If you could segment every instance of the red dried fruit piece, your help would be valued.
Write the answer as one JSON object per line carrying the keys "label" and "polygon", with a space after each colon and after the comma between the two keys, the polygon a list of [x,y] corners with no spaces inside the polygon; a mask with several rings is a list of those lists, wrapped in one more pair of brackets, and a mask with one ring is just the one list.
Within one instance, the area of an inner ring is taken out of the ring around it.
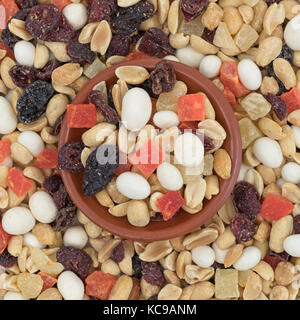
{"label": "red dried fruit piece", "polygon": [[70,23],[68,21],[63,14],[61,14],[60,21],[60,22],[56,29],[54,29],[48,33],[48,34],[45,39],[46,41],[63,42],[67,42],[71,40],[74,36],[75,31],[74,30]]}
{"label": "red dried fruit piece", "polygon": [[130,155],[129,158],[130,162],[134,165],[142,172],[144,176],[149,177],[155,170],[164,160],[166,156],[165,154],[158,145],[151,140],[148,140],[134,155]]}
{"label": "red dried fruit piece", "polygon": [[3,253],[0,254],[0,266],[7,268],[11,268],[13,266],[17,263],[17,257],[12,256],[6,249]]}
{"label": "red dried fruit piece", "polygon": [[36,78],[43,81],[47,81],[51,80],[51,76],[53,71],[61,65],[61,63],[54,59],[52,60],[51,60],[41,69],[36,69],[35,74]]}
{"label": "red dried fruit piece", "polygon": [[69,1],[70,0],[51,0],[51,4],[56,5],[54,6],[58,7],[58,9],[62,11],[64,8],[65,7],[73,2]]}
{"label": "red dried fruit piece", "polygon": [[119,164],[117,168],[114,173],[117,177],[118,176],[123,173],[126,172],[130,171],[132,165],[128,160],[127,154],[123,153],[124,152],[119,151]]}
{"label": "red dried fruit piece", "polygon": [[242,241],[248,241],[252,240],[255,234],[255,225],[253,221],[248,219],[248,218],[240,214],[237,214],[232,220],[230,224],[230,228],[237,240]]}
{"label": "red dried fruit piece", "polygon": [[204,29],[201,37],[208,42],[212,44],[213,44],[214,37],[216,32],[216,28],[212,30],[210,30],[205,27]]}
{"label": "red dried fruit piece", "polygon": [[193,20],[199,16],[206,8],[208,4],[208,0],[181,0],[180,3],[181,9],[184,16],[185,21],[188,22]]}
{"label": "red dried fruit piece", "polygon": [[131,39],[129,36],[123,35],[116,35],[114,36],[113,36],[110,43],[105,55],[106,60],[107,59],[111,56],[117,55],[122,56],[126,56],[128,55],[130,51]]}
{"label": "red dried fruit piece", "polygon": [[66,49],[67,50],[67,54],[71,57],[72,61],[72,62],[79,63],[86,63],[90,64],[94,61],[96,56],[95,52],[91,51],[90,48],[89,44],[85,44],[79,43],[78,38],[78,36],[76,39],[72,39],[72,40],[68,42]]}
{"label": "red dried fruit piece", "polygon": [[180,122],[179,126],[178,124],[178,129],[181,130],[181,131],[183,134],[185,130],[193,130],[193,131],[198,129],[198,122],[194,121],[182,121],[184,122]]}
{"label": "red dried fruit piece", "polygon": [[279,97],[281,96],[277,96],[271,93],[268,93],[265,97],[268,102],[271,103],[272,107],[272,108],[274,112],[278,118],[281,121],[285,119],[287,115],[287,107],[284,101]]}
{"label": "red dried fruit piece", "polygon": [[6,139],[4,139],[0,141],[0,162],[4,161],[7,156],[11,154],[11,144],[10,140]]}
{"label": "red dried fruit piece", "polygon": [[67,124],[68,128],[91,128],[96,125],[97,122],[96,117],[96,108],[94,104],[71,104],[67,105]]}
{"label": "red dried fruit piece", "polygon": [[18,8],[22,9],[26,9],[31,8],[37,5],[38,4],[37,0],[15,0],[16,4],[17,4]]}
{"label": "red dried fruit piece", "polygon": [[299,89],[295,87],[289,91],[285,93],[284,93],[280,96],[281,98],[285,103],[287,107],[287,110],[288,114],[295,110],[300,109],[300,91]]}
{"label": "red dried fruit piece", "polygon": [[[4,59],[7,56],[13,59],[14,58],[14,54],[13,54],[12,50],[11,50],[4,44],[0,41],[0,50],[4,50],[6,51],[6,55],[2,58]],[[0,17],[1,15],[1,10],[0,12]],[[1,25],[0,28],[1,30]]]}
{"label": "red dried fruit piece", "polygon": [[178,210],[185,204],[185,200],[182,198],[181,194],[177,191],[169,191],[156,201],[156,205],[161,212],[163,216],[164,221],[168,221],[171,217],[175,215]]}
{"label": "red dried fruit piece", "polygon": [[52,169],[57,167],[58,161],[57,159],[58,153],[56,150],[52,149],[44,149],[40,154],[39,153],[35,162],[35,167],[42,169]]}
{"label": "red dried fruit piece", "polygon": [[89,14],[89,22],[99,22],[103,20],[110,22],[111,17],[118,9],[117,1],[115,0],[93,0],[90,5]]}
{"label": "red dried fruit piece", "polygon": [[14,167],[9,170],[7,178],[7,184],[10,189],[19,197],[22,197],[29,191],[33,188],[33,184],[30,179],[29,179],[23,175],[22,171],[21,171],[15,167]]}
{"label": "red dried fruit piece", "polygon": [[36,79],[34,69],[27,66],[19,65],[15,65],[9,70],[9,74],[15,85],[23,89],[24,89],[29,85],[33,83]]}
{"label": "red dried fruit piece", "polygon": [[130,53],[127,57],[128,62],[129,61],[141,59],[145,59],[150,57],[149,55],[143,52],[132,52],[134,53]]}
{"label": "red dried fruit piece", "polygon": [[178,117],[179,121],[200,121],[205,119],[205,100],[204,95],[200,94],[188,94],[180,97],[179,96],[177,108],[178,106]]}
{"label": "red dried fruit piece", "polygon": [[163,286],[165,282],[164,276],[160,266],[158,263],[154,262],[146,262],[142,261],[141,264],[142,270],[142,274],[145,280],[152,285],[159,286]]}
{"label": "red dried fruit piece", "polygon": [[287,215],[293,210],[294,206],[291,202],[284,198],[280,196],[270,193],[264,200],[261,207],[261,212],[260,210],[259,216],[274,221],[278,220]]}
{"label": "red dried fruit piece", "polygon": [[232,91],[227,87],[225,87],[223,91],[223,94],[233,109],[235,109],[237,107],[237,103],[236,98]]}
{"label": "red dried fruit piece", "polygon": [[94,271],[93,273],[88,276],[85,280],[86,284],[86,294],[94,297],[101,300],[107,300],[109,296],[111,291],[117,280],[117,278],[111,274],[105,273],[101,271]]}
{"label": "red dried fruit piece", "polygon": [[240,82],[238,75],[237,64],[234,62],[226,61],[222,63],[220,70],[220,79],[224,86],[229,88],[237,98],[241,97],[251,92]]}
{"label": "red dried fruit piece", "polygon": [[65,143],[60,149],[58,153],[58,169],[65,170],[67,170],[73,173],[79,173],[82,171],[83,167],[81,160],[81,153],[85,146],[82,142],[78,141],[72,141]]}
{"label": "red dried fruit piece", "polygon": [[172,63],[166,60],[162,60],[156,64],[154,69],[151,73],[150,75],[152,82],[152,92],[157,95],[161,94],[163,92],[168,92],[172,90],[173,90],[176,80],[176,76],[174,67]]}
{"label": "red dried fruit piece", "polygon": [[203,143],[204,145],[204,152],[207,152],[215,148],[215,146],[213,142],[209,137],[204,135]]}
{"label": "red dried fruit piece", "polygon": [[38,275],[42,278],[43,282],[43,286],[41,292],[45,291],[45,290],[50,288],[54,286],[57,283],[57,279],[53,277],[46,273],[42,272],[38,272]]}
{"label": "red dried fruit piece", "polygon": [[118,246],[114,248],[113,252],[112,253],[111,258],[114,262],[119,263],[124,259],[125,254],[125,250],[124,243],[122,242],[120,242]]}
{"label": "red dried fruit piece", "polygon": [[267,262],[267,263],[273,268],[274,272],[278,264],[283,260],[276,256],[272,256],[268,255],[263,258],[263,261]]}
{"label": "red dried fruit piece", "polygon": [[19,11],[19,9],[14,0],[2,0],[1,3],[1,5],[3,5],[5,9],[6,17],[5,15],[5,20],[6,24],[12,17],[13,16]]}
{"label": "red dried fruit piece", "polygon": [[13,236],[5,232],[2,226],[2,224],[0,221],[0,254],[3,253],[3,252],[6,248],[10,239]]}

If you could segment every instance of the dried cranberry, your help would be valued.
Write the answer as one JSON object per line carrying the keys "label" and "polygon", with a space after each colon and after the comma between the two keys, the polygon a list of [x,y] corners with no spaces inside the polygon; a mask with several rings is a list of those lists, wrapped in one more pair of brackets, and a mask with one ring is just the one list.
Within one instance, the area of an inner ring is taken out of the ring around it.
{"label": "dried cranberry", "polygon": [[132,258],[132,265],[134,272],[134,277],[138,278],[139,280],[142,276],[142,270],[141,261],[138,255],[135,254]]}
{"label": "dried cranberry", "polygon": [[207,152],[215,148],[215,146],[213,142],[208,136],[204,135],[204,142],[203,140],[204,147],[204,151]]}
{"label": "dried cranberry", "polygon": [[55,122],[52,128],[52,134],[54,135],[58,135],[60,132],[62,123],[65,113],[61,115]]}
{"label": "dried cranberry", "polygon": [[110,57],[111,56],[117,55],[120,56],[126,56],[128,55],[130,51],[131,39],[129,36],[123,35],[117,35],[113,36],[109,46],[107,50],[105,55],[106,59]]}
{"label": "dried cranberry", "polygon": [[54,70],[61,65],[61,63],[54,59],[52,60],[51,60],[41,69],[36,70],[36,71],[35,75],[37,79],[45,81],[50,81],[53,70]]}
{"label": "dried cranberry", "polygon": [[41,40],[46,40],[49,35],[52,32],[57,29],[60,23],[62,14],[56,6],[52,4],[40,4],[31,9],[29,14],[26,19],[25,26],[26,31],[30,33],[34,37]]}
{"label": "dried cranberry", "polygon": [[258,192],[254,185],[244,181],[239,181],[241,182],[236,183],[232,193],[233,199],[233,201],[237,209],[237,211],[244,215],[250,219],[254,219],[261,209],[260,197]]}
{"label": "dried cranberry", "polygon": [[60,187],[63,183],[61,176],[57,174],[55,174],[51,176],[47,178],[46,178],[42,185],[43,188],[51,195],[52,195],[59,190]]}
{"label": "dried cranberry", "polygon": [[1,254],[0,255],[0,266],[7,268],[9,268],[16,264],[17,262],[17,258],[13,256],[6,250]]}
{"label": "dried cranberry", "polygon": [[294,228],[294,233],[296,234],[300,234],[300,215],[296,215],[294,218],[294,224],[293,222]]}
{"label": "dried cranberry", "polygon": [[255,225],[253,221],[244,216],[240,214],[237,214],[232,220],[230,224],[230,228],[237,240],[241,241],[245,241],[245,242],[253,239],[255,232]]}
{"label": "dried cranberry", "polygon": [[285,119],[287,115],[287,107],[285,103],[280,97],[275,95],[271,93],[269,93],[265,96],[267,100],[272,106],[272,108],[274,112],[278,118],[281,121]]}
{"label": "dried cranberry", "polygon": [[60,22],[58,26],[50,32],[48,34],[45,39],[46,41],[61,42],[67,42],[71,40],[74,36],[74,30],[70,23],[67,20],[63,14],[61,14]]}
{"label": "dried cranberry", "polygon": [[79,63],[86,63],[90,64],[94,61],[96,56],[95,52],[94,52],[90,50],[90,46],[87,44],[82,44],[80,43],[76,40],[72,40],[67,44],[66,51],[67,49],[67,54],[71,57],[72,61],[72,62]]}
{"label": "dried cranberry", "polygon": [[149,284],[158,286],[162,286],[165,282],[165,280],[161,268],[158,263],[152,262],[146,262],[142,261],[141,263],[142,269],[142,274],[144,278]]}
{"label": "dried cranberry", "polygon": [[83,167],[81,160],[81,153],[85,146],[82,142],[72,141],[64,144],[60,149],[58,153],[58,168],[62,170],[67,170],[73,173],[79,173],[82,171]]}
{"label": "dried cranberry", "polygon": [[92,260],[90,256],[84,251],[80,249],[68,246],[67,247],[63,247],[58,250],[56,254],[57,261],[62,264],[65,268],[67,270],[69,270],[75,273],[79,277],[83,280],[87,277],[90,269],[92,265]]}
{"label": "dried cranberry", "polygon": [[71,202],[69,202],[67,206],[58,210],[57,216],[55,220],[51,223],[51,225],[54,231],[60,232],[73,225],[76,215],[76,206]]}
{"label": "dried cranberry", "polygon": [[122,242],[120,242],[118,246],[114,248],[113,252],[112,253],[111,258],[114,262],[119,263],[124,259],[125,254],[125,250],[124,243]]}
{"label": "dried cranberry", "polygon": [[285,43],[285,46],[284,44],[280,53],[277,58],[282,58],[286,60],[291,64],[292,64],[293,60],[293,52]]}
{"label": "dried cranberry", "polygon": [[151,56],[155,56],[161,58],[162,58],[167,55],[175,55],[176,51],[169,43],[169,39],[168,38],[161,29],[155,28],[154,27],[147,30],[142,38],[138,49],[143,52]]}
{"label": "dried cranberry", "polygon": [[158,95],[164,92],[168,92],[172,90],[173,90],[176,80],[176,76],[174,67],[172,63],[166,60],[161,60],[163,61],[158,62],[153,70],[150,75],[152,82],[152,89],[153,93]]}
{"label": "dried cranberry", "polygon": [[105,20],[109,22],[111,17],[118,9],[117,0],[93,0],[90,5],[89,14],[89,22],[99,22],[103,20]]}
{"label": "dried cranberry", "polygon": [[134,5],[124,8],[119,8],[118,13],[119,14],[112,17],[111,22],[112,27],[115,33],[119,35],[130,35],[136,31],[141,23],[146,20],[152,17],[154,13],[154,6],[148,2],[143,0],[139,2]]}
{"label": "dried cranberry", "polygon": [[24,9],[31,8],[37,5],[38,4],[37,0],[15,0],[15,2],[17,5],[19,9]]}
{"label": "dried cranberry", "polygon": [[212,30],[210,30],[206,28],[204,28],[204,30],[202,34],[202,38],[208,42],[212,44],[213,44],[214,37],[216,32],[216,29]]}
{"label": "dried cranberry", "polygon": [[16,86],[25,89],[25,88],[36,80],[34,69],[27,66],[19,65],[15,65],[9,70],[9,74],[12,80]]}
{"label": "dried cranberry", "polygon": [[180,0],[180,5],[182,12],[184,16],[185,21],[187,22],[191,21],[195,19],[205,10],[208,5],[208,0]]}
{"label": "dried cranberry", "polygon": [[59,210],[66,207],[70,204],[71,201],[69,196],[66,190],[64,185],[62,183],[59,187],[59,189],[52,195],[54,203],[56,204],[56,206],[58,209]]}

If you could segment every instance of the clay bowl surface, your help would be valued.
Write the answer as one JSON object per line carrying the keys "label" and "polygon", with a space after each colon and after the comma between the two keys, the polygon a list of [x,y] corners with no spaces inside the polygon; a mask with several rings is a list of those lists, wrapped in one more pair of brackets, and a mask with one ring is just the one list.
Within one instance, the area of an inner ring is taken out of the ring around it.
{"label": "clay bowl surface", "polygon": [[[95,197],[87,197],[81,191],[83,174],[73,174],[67,171],[61,171],[61,175],[67,190],[71,198],[80,210],[86,214],[92,221],[107,231],[126,239],[146,242],[171,239],[190,232],[202,225],[214,215],[222,206],[230,194],[236,181],[240,169],[242,152],[240,132],[238,124],[232,109],[228,102],[216,86],[209,80],[200,74],[197,70],[183,64],[171,61],[176,71],[177,79],[185,82],[188,87],[188,93],[196,93],[200,91],[205,92],[213,105],[216,113],[216,119],[223,126],[227,133],[227,137],[222,147],[228,151],[232,160],[232,173],[231,178],[227,180],[219,179],[220,183],[220,192],[210,200],[204,200],[202,211],[196,214],[190,214],[181,210],[174,220],[172,219],[166,222],[162,221],[151,221],[146,227],[140,228],[132,226],[128,221],[126,217],[118,218],[109,214],[107,208],[101,206],[98,202]],[[142,60],[135,60],[111,67],[101,72],[88,82],[80,91],[72,102],[76,104],[87,103],[87,98],[88,94],[97,83],[104,80],[109,87],[116,82],[115,69],[121,65],[134,65],[143,66],[151,72],[159,59],[144,59]],[[88,129],[68,129],[65,115],[62,125],[59,142],[59,147],[69,141],[81,141],[81,135]]]}

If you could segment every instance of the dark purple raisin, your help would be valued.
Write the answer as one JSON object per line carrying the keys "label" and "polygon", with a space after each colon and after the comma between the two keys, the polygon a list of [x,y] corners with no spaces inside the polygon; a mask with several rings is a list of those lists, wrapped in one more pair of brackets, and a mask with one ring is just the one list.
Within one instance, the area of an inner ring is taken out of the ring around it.
{"label": "dark purple raisin", "polygon": [[213,142],[208,136],[204,135],[204,142],[203,140],[204,147],[204,151],[207,152],[215,148],[215,146]]}
{"label": "dark purple raisin", "polygon": [[25,89],[25,88],[36,80],[34,69],[27,66],[19,65],[15,65],[9,70],[9,74],[12,79],[12,80],[16,86]]}
{"label": "dark purple raisin", "polygon": [[141,40],[138,49],[143,52],[151,56],[155,56],[161,58],[162,58],[167,55],[175,55],[176,51],[169,43],[169,39],[161,29],[155,28],[154,27],[147,30]]}
{"label": "dark purple raisin", "polygon": [[48,61],[47,64],[41,69],[37,69],[35,73],[36,78],[40,80],[46,81],[50,81],[51,79],[52,72],[62,64],[55,59]]}
{"label": "dark purple raisin", "polygon": [[72,40],[68,42],[66,49],[67,50],[67,54],[71,57],[72,61],[72,62],[84,64],[85,63],[91,64],[95,59],[96,55],[95,52],[91,51],[90,48],[89,44],[85,44],[79,43],[77,39],[72,39]]}
{"label": "dark purple raisin", "polygon": [[24,9],[31,8],[37,5],[38,4],[37,0],[15,0],[15,2],[17,5],[19,9]]}
{"label": "dark purple raisin", "polygon": [[112,93],[113,85],[109,87],[108,92],[108,105],[114,108],[115,110],[115,106],[113,100]]}
{"label": "dark purple raisin", "polygon": [[142,269],[142,274],[144,278],[149,284],[159,286],[163,286],[164,282],[165,284],[165,279],[163,275],[163,273],[159,264],[154,262],[146,262],[142,261],[141,263]]}
{"label": "dark purple raisin", "polygon": [[59,117],[57,119],[54,124],[52,128],[52,134],[54,135],[58,135],[60,132],[62,123],[65,113],[63,114]]}
{"label": "dark purple raisin", "polygon": [[261,209],[260,197],[258,192],[254,185],[249,183],[245,181],[241,181],[237,183],[236,184],[232,193],[233,201],[237,209],[237,211],[244,215],[250,219],[254,219]]}
{"label": "dark purple raisin", "polygon": [[61,176],[57,174],[55,174],[51,176],[47,178],[46,178],[42,185],[42,186],[49,194],[53,196],[54,193],[58,191],[60,187],[63,183]]}
{"label": "dark purple raisin", "polygon": [[9,268],[16,264],[17,262],[17,257],[12,256],[7,250],[6,248],[1,255],[0,253],[0,266],[7,268]]}
{"label": "dark purple raisin", "polygon": [[150,220],[153,221],[163,221],[163,217],[161,213],[160,212],[156,212],[155,215],[151,216],[150,215]]}
{"label": "dark purple raisin", "polygon": [[126,56],[128,55],[130,51],[131,39],[129,36],[123,35],[114,35],[107,50],[105,55],[106,59],[110,57],[111,56],[117,55],[122,56]]}
{"label": "dark purple raisin", "polygon": [[294,227],[294,233],[299,234],[300,234],[300,215],[296,215],[294,218],[294,225],[293,223]]}
{"label": "dark purple raisin", "polygon": [[104,117],[106,121],[106,122],[117,125],[119,123],[120,119],[115,109],[104,103],[104,100],[100,91],[98,90],[91,90],[88,96],[90,103],[92,103],[99,109],[101,113]]}
{"label": "dark purple raisin", "polygon": [[20,122],[27,124],[32,122],[36,120],[42,116],[46,110],[47,103],[52,96],[54,92],[51,84],[45,81],[37,80],[25,88],[23,92],[17,101],[17,105],[16,107],[18,114],[18,118]]}
{"label": "dark purple raisin", "polygon": [[110,22],[111,16],[116,13],[118,9],[117,0],[94,0],[90,2],[89,15],[89,22],[99,22],[103,20]]}
{"label": "dark purple raisin", "polygon": [[287,117],[287,107],[285,103],[280,97],[275,95],[271,93],[269,93],[265,96],[267,100],[272,106],[272,108],[278,119],[282,121],[283,120]]}
{"label": "dark purple raisin", "polygon": [[254,222],[243,215],[241,214],[237,214],[232,220],[230,224],[230,228],[237,240],[246,242],[253,239],[255,232],[255,226]]}
{"label": "dark purple raisin", "polygon": [[113,252],[112,253],[111,258],[114,262],[119,263],[124,259],[125,254],[125,250],[124,243],[122,242],[120,242],[118,246],[114,248]]}
{"label": "dark purple raisin", "polygon": [[174,67],[172,63],[166,60],[161,60],[161,61],[157,63],[154,69],[151,73],[150,75],[152,82],[152,90],[154,94],[158,95],[164,92],[168,92],[173,90],[176,80],[176,76]]}
{"label": "dark purple raisin", "polygon": [[266,0],[267,5],[270,6],[275,3],[277,3],[277,4],[281,2],[283,0]]}
{"label": "dark purple raisin", "polygon": [[213,44],[214,37],[216,32],[216,29],[212,30],[210,30],[206,28],[204,28],[204,30],[202,34],[202,38],[208,42],[212,44]]}
{"label": "dark purple raisin", "polygon": [[282,58],[286,60],[291,64],[292,64],[293,60],[293,52],[286,44],[284,45],[283,45],[282,49],[278,57],[276,58]]}
{"label": "dark purple raisin", "polygon": [[98,192],[104,189],[108,183],[112,180],[115,171],[118,166],[119,162],[119,150],[113,145],[101,145],[88,156],[84,170],[84,174],[82,184],[82,189],[84,194],[88,196],[93,196]]}
{"label": "dark purple raisin", "polygon": [[[135,85],[138,87],[143,89],[152,97],[156,99],[158,98],[158,95],[154,94],[152,90],[152,82],[151,78],[146,79],[143,83],[142,83],[138,85]],[[134,86],[128,85],[128,88],[132,88],[136,86]]]}
{"label": "dark purple raisin", "polygon": [[59,210],[66,207],[70,205],[71,201],[71,200],[63,184],[62,183],[59,187],[59,189],[52,195],[54,203],[56,204],[56,206],[58,209]]}
{"label": "dark purple raisin", "polygon": [[58,210],[57,216],[55,220],[51,223],[51,225],[54,231],[59,232],[63,231],[68,227],[72,226],[74,222],[76,215],[76,207],[71,201],[67,206]]}
{"label": "dark purple raisin", "polygon": [[135,45],[141,38],[144,34],[146,32],[142,31],[137,31],[139,32],[131,36],[131,45]]}
{"label": "dark purple raisin", "polygon": [[139,257],[139,256],[135,254],[132,258],[132,265],[134,272],[134,277],[138,278],[139,280],[142,276],[142,269],[141,262],[142,262]]}
{"label": "dark purple raisin", "polygon": [[92,260],[90,256],[84,251],[80,249],[68,246],[59,249],[56,254],[57,261],[63,265],[66,270],[69,270],[73,272],[79,277],[83,280],[88,276],[90,268],[91,268],[92,264]]}
{"label": "dark purple raisin", "polygon": [[152,300],[158,300],[158,295],[154,295],[150,297],[147,299],[151,301]]}
{"label": "dark purple raisin", "polygon": [[208,5],[208,0],[180,0],[180,5],[184,18],[185,21],[187,22],[191,21],[195,19],[205,10]]}
{"label": "dark purple raisin", "polygon": [[56,6],[52,4],[40,4],[31,9],[29,14],[26,19],[25,26],[26,31],[30,33],[33,37],[42,40],[46,40],[49,35],[52,32],[57,29],[60,23],[62,14]]}
{"label": "dark purple raisin", "polygon": [[83,166],[81,160],[81,153],[85,146],[82,142],[72,141],[64,144],[60,149],[58,153],[58,168],[62,170],[66,170],[71,172],[74,173],[79,173],[83,170]]}
{"label": "dark purple raisin", "polygon": [[69,22],[67,20],[63,14],[61,14],[60,22],[58,26],[50,32],[47,35],[45,39],[46,41],[59,42],[69,42],[74,36],[75,32],[73,28]]}

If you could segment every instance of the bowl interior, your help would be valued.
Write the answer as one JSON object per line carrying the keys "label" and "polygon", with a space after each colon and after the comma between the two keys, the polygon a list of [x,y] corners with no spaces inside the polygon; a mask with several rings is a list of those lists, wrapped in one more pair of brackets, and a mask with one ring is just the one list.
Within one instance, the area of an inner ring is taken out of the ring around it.
{"label": "bowl interior", "polygon": [[[146,227],[140,228],[132,226],[128,221],[126,217],[119,218],[115,217],[108,213],[107,208],[101,206],[98,202],[95,197],[87,197],[82,192],[82,178],[83,174],[73,174],[67,171],[61,171],[61,175],[67,190],[71,198],[80,210],[86,214],[92,221],[106,230],[123,238],[139,241],[153,241],[171,239],[187,233],[202,225],[216,213],[224,203],[230,194],[234,186],[240,169],[241,161],[241,138],[238,124],[232,109],[228,102],[217,87],[209,80],[203,76],[196,70],[183,64],[172,61],[176,71],[177,80],[182,80],[187,84],[189,93],[205,92],[213,105],[216,113],[216,120],[223,126],[227,133],[227,137],[222,147],[227,150],[232,160],[232,171],[231,178],[227,180],[219,179],[220,185],[220,193],[208,201],[204,199],[203,208],[198,214],[190,214],[181,210],[175,219],[170,220],[166,222],[162,221],[151,221]],[[115,70],[119,65],[107,69],[97,75],[87,83],[77,95],[72,103],[87,103],[87,97],[89,92],[96,83],[105,80],[108,88],[116,82]],[[59,142],[59,147],[69,141],[81,141],[81,135],[88,129],[68,129],[65,115],[62,125]],[[143,66],[150,71],[154,69],[155,64],[160,60],[156,59],[144,59],[127,62],[121,65],[136,65]]]}

